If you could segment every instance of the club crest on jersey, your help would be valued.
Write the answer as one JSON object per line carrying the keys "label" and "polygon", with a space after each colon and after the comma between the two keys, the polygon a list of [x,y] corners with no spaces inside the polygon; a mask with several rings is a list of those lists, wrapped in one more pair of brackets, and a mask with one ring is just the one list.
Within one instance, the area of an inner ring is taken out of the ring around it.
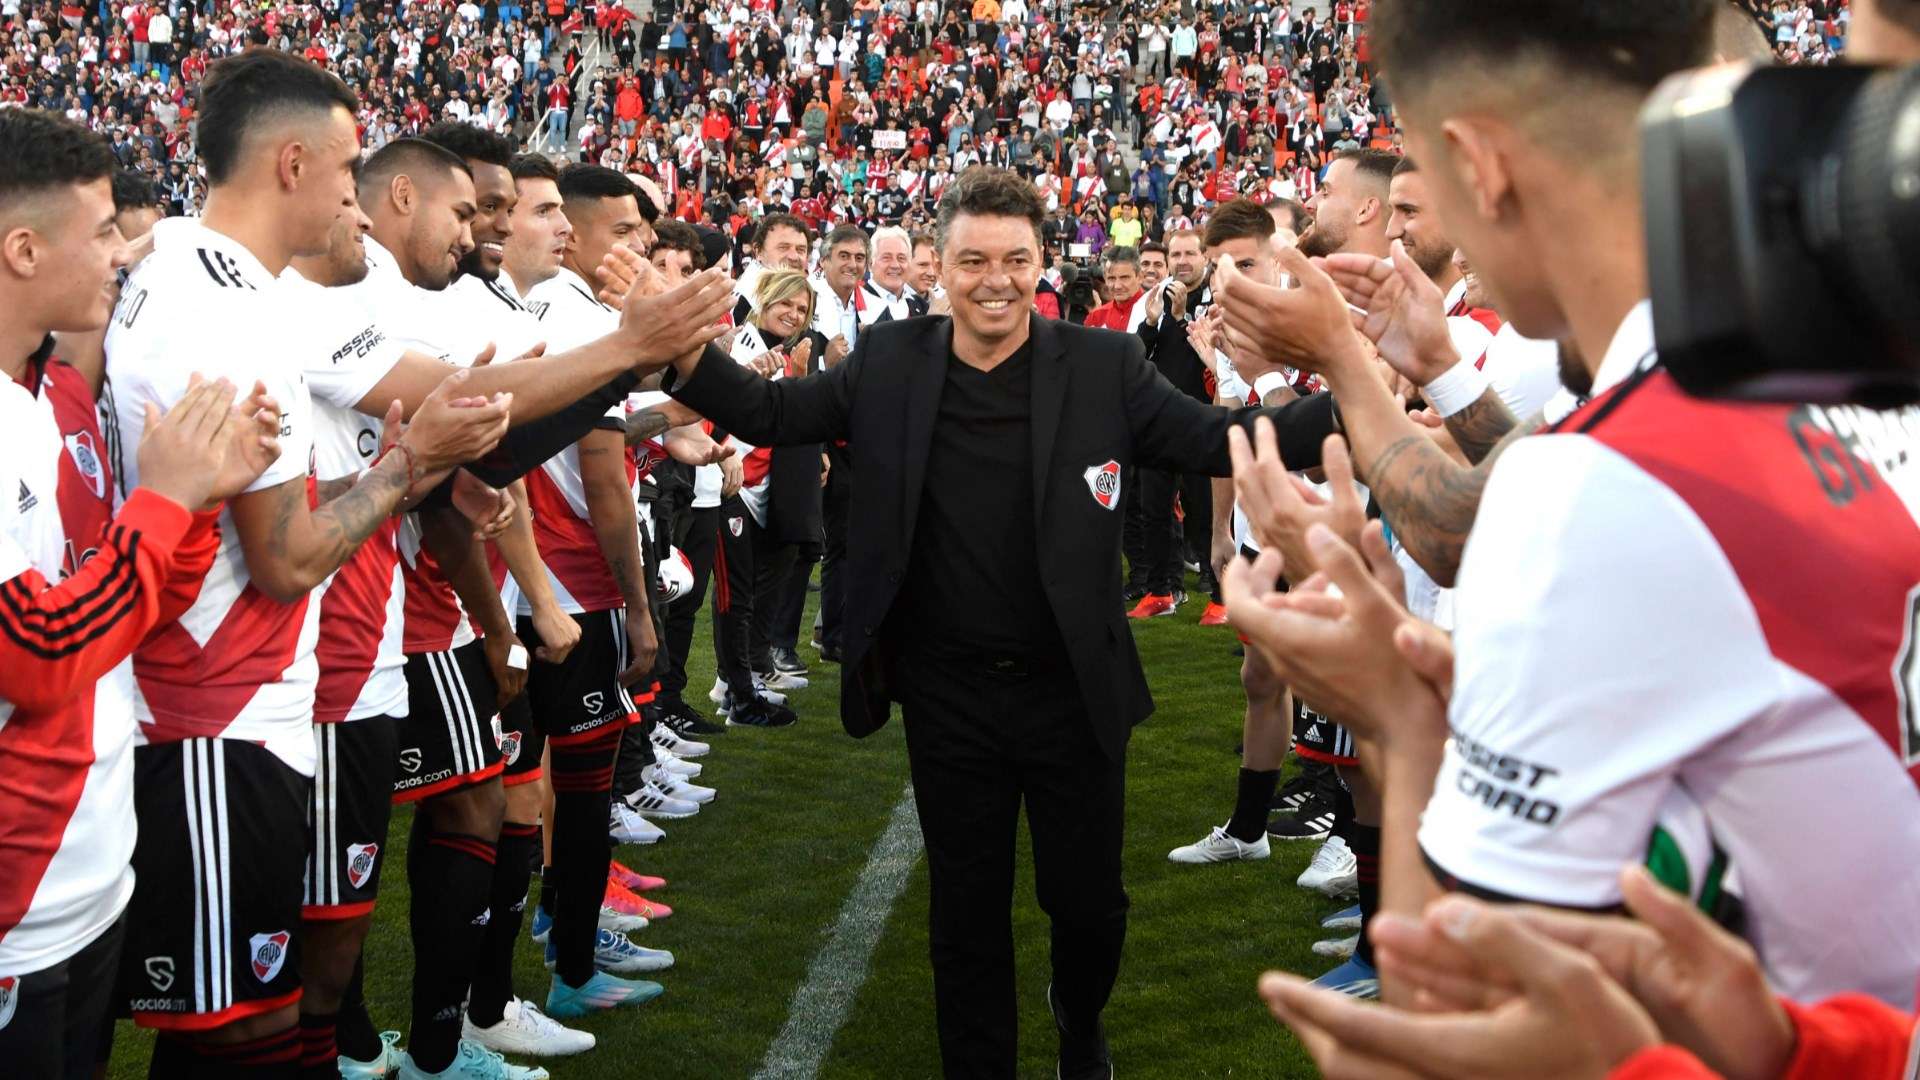
{"label": "club crest on jersey", "polygon": [[105,476],[97,450],[90,432],[82,431],[66,435],[65,443],[79,476],[84,480],[96,498],[104,497],[105,491]]}
{"label": "club crest on jersey", "polygon": [[1110,460],[1103,464],[1087,468],[1083,474],[1085,480],[1096,503],[1103,509],[1112,510],[1118,506],[1121,481],[1121,469],[1117,461]]}
{"label": "club crest on jersey", "polygon": [[521,751],[521,733],[517,731],[504,732],[498,741],[504,762],[509,765],[516,763]]}
{"label": "club crest on jersey", "polygon": [[21,976],[6,976],[0,978],[0,1029],[7,1027],[15,1013],[20,993]]}
{"label": "club crest on jersey", "polygon": [[346,850],[348,859],[347,872],[348,880],[355,889],[363,888],[371,876],[375,867],[379,849],[378,843],[350,844]]}
{"label": "club crest on jersey", "polygon": [[249,942],[252,971],[260,982],[269,983],[279,974],[285,961],[291,933],[284,931],[251,935]]}
{"label": "club crest on jersey", "polygon": [[736,516],[727,519],[727,526],[731,534],[737,538],[743,536],[744,524],[744,518]]}

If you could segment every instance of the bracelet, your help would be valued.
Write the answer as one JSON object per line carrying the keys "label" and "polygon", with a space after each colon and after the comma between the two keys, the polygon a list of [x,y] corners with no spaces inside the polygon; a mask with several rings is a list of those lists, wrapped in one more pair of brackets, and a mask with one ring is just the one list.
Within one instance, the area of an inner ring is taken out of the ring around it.
{"label": "bracelet", "polygon": [[385,460],[388,453],[394,450],[398,450],[406,456],[407,466],[405,488],[410,491],[419,473],[416,453],[402,441],[396,440],[387,450],[382,452],[379,459],[375,461],[376,466]]}
{"label": "bracelet", "polygon": [[1487,376],[1470,361],[1461,360],[1446,372],[1429,382],[1421,390],[1427,401],[1443,419],[1458,413],[1480,398],[1492,386]]}

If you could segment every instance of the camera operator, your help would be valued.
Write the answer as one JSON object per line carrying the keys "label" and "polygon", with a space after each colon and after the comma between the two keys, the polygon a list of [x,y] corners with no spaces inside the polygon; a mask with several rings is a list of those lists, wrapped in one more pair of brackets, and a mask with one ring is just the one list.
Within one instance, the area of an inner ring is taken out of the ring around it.
{"label": "camera operator", "polygon": [[[1298,690],[1354,729],[1386,794],[1383,908],[1413,914],[1443,888],[1572,907],[1611,908],[1622,902],[1614,868],[1662,852],[1678,886],[1724,908],[1715,852],[1736,866],[1747,929],[1774,987],[1799,1002],[1853,989],[1910,1009],[1920,960],[1920,795],[1910,769],[1915,674],[1901,653],[1913,630],[1920,529],[1887,462],[1911,460],[1907,436],[1886,418],[1858,410],[1700,400],[1683,395],[1654,353],[1639,186],[1638,109],[1655,84],[1710,57],[1716,2],[1633,0],[1598,10],[1572,0],[1551,0],[1524,21],[1479,20],[1466,2],[1379,0],[1370,30],[1442,222],[1522,334],[1570,341],[1581,360],[1565,372],[1592,400],[1536,436],[1509,443],[1488,480],[1459,572],[1453,664],[1444,639],[1407,616],[1377,532],[1359,555],[1358,522],[1324,519],[1307,533],[1307,553],[1339,590],[1276,595],[1277,554],[1233,567],[1225,583],[1233,619]],[[1444,376],[1419,379],[1440,412],[1478,386],[1451,351],[1431,290],[1397,249],[1393,264],[1343,254],[1319,267],[1290,252],[1281,265],[1303,284],[1290,293],[1253,284],[1223,264],[1215,279],[1232,327],[1275,361],[1322,370],[1334,387],[1348,428],[1378,423],[1377,381],[1336,278],[1367,311],[1364,328],[1397,367],[1414,354],[1453,361]],[[1288,481],[1271,454],[1254,464],[1242,444],[1241,499],[1275,533],[1271,494]],[[1861,935],[1835,936],[1828,905],[1802,887],[1807,851],[1822,852],[1824,894],[1846,895]],[[1360,449],[1359,472],[1373,490],[1411,443]]]}

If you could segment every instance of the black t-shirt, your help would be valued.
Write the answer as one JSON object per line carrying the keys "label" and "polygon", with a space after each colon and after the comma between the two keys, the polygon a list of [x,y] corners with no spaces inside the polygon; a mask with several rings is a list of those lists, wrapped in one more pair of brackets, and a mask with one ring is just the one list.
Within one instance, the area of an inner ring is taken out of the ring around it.
{"label": "black t-shirt", "polygon": [[911,652],[921,656],[989,660],[1005,658],[1064,664],[1066,648],[1039,578],[1031,423],[1031,344],[985,373],[950,355],[932,436],[907,573],[888,628]]}

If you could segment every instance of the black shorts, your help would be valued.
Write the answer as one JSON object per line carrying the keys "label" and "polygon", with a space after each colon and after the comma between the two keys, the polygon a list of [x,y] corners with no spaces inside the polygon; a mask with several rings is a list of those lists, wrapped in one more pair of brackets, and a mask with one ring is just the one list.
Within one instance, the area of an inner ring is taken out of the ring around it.
{"label": "black shorts", "polygon": [[522,693],[507,704],[501,711],[501,728],[500,749],[504,765],[503,784],[509,787],[536,781],[542,778],[542,761],[546,738],[544,730],[534,721],[527,693]]}
{"label": "black shorts", "polygon": [[1351,767],[1359,764],[1353,739],[1348,730],[1300,702],[1296,695],[1295,750],[1300,757],[1333,765]]}
{"label": "black shorts", "polygon": [[106,1061],[113,1037],[115,985],[118,975],[127,919],[124,912],[115,923],[65,960],[37,971],[0,978],[0,1058],[8,1075],[64,1080],[92,1080],[97,1063]]}
{"label": "black shorts", "polygon": [[136,878],[118,985],[136,1024],[164,1030],[203,1031],[290,1005],[300,998],[298,942],[306,853],[304,841],[312,782],[260,745],[238,739],[197,738],[135,748],[135,806],[139,829],[132,862]]}
{"label": "black shorts", "polygon": [[373,909],[386,847],[401,718],[377,716],[363,719],[315,725],[317,757],[309,821],[309,846],[302,917],[311,920],[343,920],[365,915]]}
{"label": "black shorts", "polygon": [[[623,609],[572,615],[581,630],[580,640],[560,665],[534,660],[528,675],[526,696],[535,722],[545,731],[548,741],[555,747],[591,742],[606,729],[626,726],[638,717],[637,702],[619,685],[618,676],[628,663]],[[521,617],[518,630],[524,641],[534,639],[530,617]]]}
{"label": "black shorts", "polygon": [[501,737],[496,714],[497,686],[486,661],[483,644],[477,640],[450,651],[407,655],[405,665],[409,694],[409,716],[399,724],[397,766],[393,774],[392,801],[411,802],[488,780],[502,772]]}

